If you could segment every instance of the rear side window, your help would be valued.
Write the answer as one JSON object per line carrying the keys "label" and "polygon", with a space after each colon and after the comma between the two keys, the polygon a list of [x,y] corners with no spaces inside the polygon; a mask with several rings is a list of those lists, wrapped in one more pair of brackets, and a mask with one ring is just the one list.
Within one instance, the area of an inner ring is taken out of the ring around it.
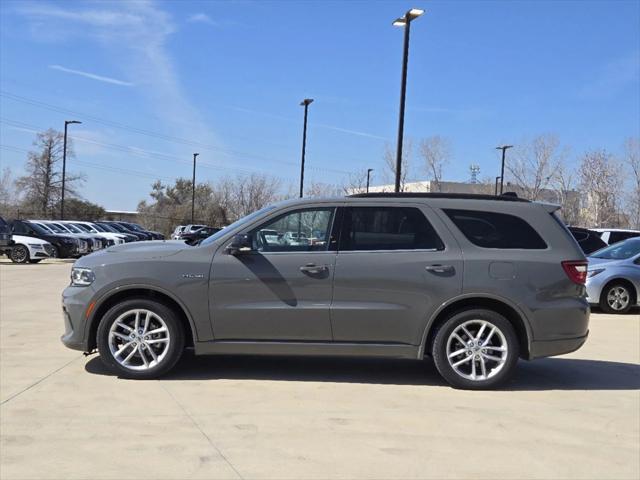
{"label": "rear side window", "polygon": [[445,213],[470,242],[480,247],[498,249],[546,249],[547,245],[537,232],[524,220],[516,216],[507,214],[484,211],[449,209],[444,209]]}
{"label": "rear side window", "polygon": [[444,250],[444,244],[424,215],[418,208],[408,207],[352,207],[345,209],[340,240],[340,250],[347,251],[396,250]]}
{"label": "rear side window", "polygon": [[610,244],[618,243],[619,242],[625,240],[629,238],[632,238],[640,236],[640,233],[632,232],[618,232],[612,231],[614,232],[610,232],[609,243]]}

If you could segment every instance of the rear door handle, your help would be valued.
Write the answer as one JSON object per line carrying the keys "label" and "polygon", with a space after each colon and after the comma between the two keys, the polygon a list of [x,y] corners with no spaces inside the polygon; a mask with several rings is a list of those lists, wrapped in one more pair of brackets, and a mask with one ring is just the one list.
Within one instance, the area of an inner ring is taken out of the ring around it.
{"label": "rear door handle", "polygon": [[430,272],[439,273],[449,273],[454,271],[454,267],[451,265],[447,265],[435,264],[433,265],[429,265],[425,267],[425,270]]}
{"label": "rear door handle", "polygon": [[305,265],[300,267],[299,270],[304,273],[318,274],[328,270],[328,266],[326,265],[318,265],[311,263]]}

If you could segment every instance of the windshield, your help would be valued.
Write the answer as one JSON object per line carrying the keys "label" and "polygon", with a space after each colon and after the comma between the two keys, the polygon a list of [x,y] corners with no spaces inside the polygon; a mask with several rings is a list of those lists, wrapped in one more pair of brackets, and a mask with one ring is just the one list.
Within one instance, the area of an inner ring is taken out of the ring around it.
{"label": "windshield", "polygon": [[599,250],[590,255],[591,257],[605,259],[618,260],[630,258],[640,253],[640,238],[633,238]]}
{"label": "windshield", "polygon": [[270,205],[254,212],[240,219],[203,240],[199,245],[206,245],[210,244],[230,231],[242,226],[244,224],[249,223],[256,218],[269,211],[274,210],[276,206]]}
{"label": "windshield", "polygon": [[77,228],[85,232],[92,232],[92,231],[87,225],[83,224],[77,224],[75,223],[70,225]]}
{"label": "windshield", "polygon": [[28,223],[26,224],[30,226],[39,234],[44,235],[48,235],[52,233],[52,231],[43,227],[41,224],[33,223]]}
{"label": "windshield", "polygon": [[65,224],[66,228],[70,230],[71,232],[76,233],[84,233],[83,231],[76,226],[72,224]]}
{"label": "windshield", "polygon": [[106,224],[96,224],[98,225],[104,229],[105,229],[105,231],[113,233],[121,233],[116,229],[111,226],[112,225]]}

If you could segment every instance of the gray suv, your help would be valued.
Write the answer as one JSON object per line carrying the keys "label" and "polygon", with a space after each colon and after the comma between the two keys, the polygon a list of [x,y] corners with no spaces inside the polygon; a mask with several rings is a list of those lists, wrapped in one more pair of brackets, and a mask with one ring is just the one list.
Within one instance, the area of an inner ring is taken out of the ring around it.
{"label": "gray suv", "polygon": [[62,340],[68,347],[91,353],[96,347],[105,365],[122,376],[141,379],[158,377],[173,368],[185,348],[193,348],[196,354],[257,354],[370,356],[417,359],[431,356],[439,373],[454,387],[475,389],[495,387],[511,376],[519,358],[530,359],[567,353],[578,349],[587,339],[589,312],[585,291],[587,264],[580,247],[554,213],[557,207],[509,197],[432,194],[365,194],[342,198],[286,201],[255,212],[191,247],[180,241],[154,241],[120,245],[80,258],[72,268],[71,285],[63,291],[65,330]]}

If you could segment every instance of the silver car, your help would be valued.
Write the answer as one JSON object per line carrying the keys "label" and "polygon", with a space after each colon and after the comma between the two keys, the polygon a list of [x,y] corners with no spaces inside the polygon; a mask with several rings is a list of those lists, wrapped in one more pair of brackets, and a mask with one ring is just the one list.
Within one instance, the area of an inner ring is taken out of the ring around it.
{"label": "silver car", "polygon": [[[578,244],[554,214],[558,207],[506,197],[442,194],[364,194],[343,198],[290,200],[260,210],[217,232],[194,247],[179,241],[150,241],[115,246],[79,259],[72,269],[71,285],[62,293],[65,330],[62,340],[67,347],[89,352],[97,348],[104,363],[120,375],[132,378],[155,378],[172,370],[186,347],[203,354],[326,355],[391,357],[419,360],[431,356],[438,372],[454,387],[475,389],[495,387],[513,375],[519,358],[529,360],[578,350],[588,336],[589,310],[585,290],[587,262]],[[314,241],[291,244],[278,241],[273,232],[294,232]]]}
{"label": "silver car", "polygon": [[597,305],[604,311],[608,313],[624,313],[628,311],[635,305],[640,305],[640,238],[632,238],[604,248],[593,253],[589,257],[588,276],[586,284],[589,304]]}

